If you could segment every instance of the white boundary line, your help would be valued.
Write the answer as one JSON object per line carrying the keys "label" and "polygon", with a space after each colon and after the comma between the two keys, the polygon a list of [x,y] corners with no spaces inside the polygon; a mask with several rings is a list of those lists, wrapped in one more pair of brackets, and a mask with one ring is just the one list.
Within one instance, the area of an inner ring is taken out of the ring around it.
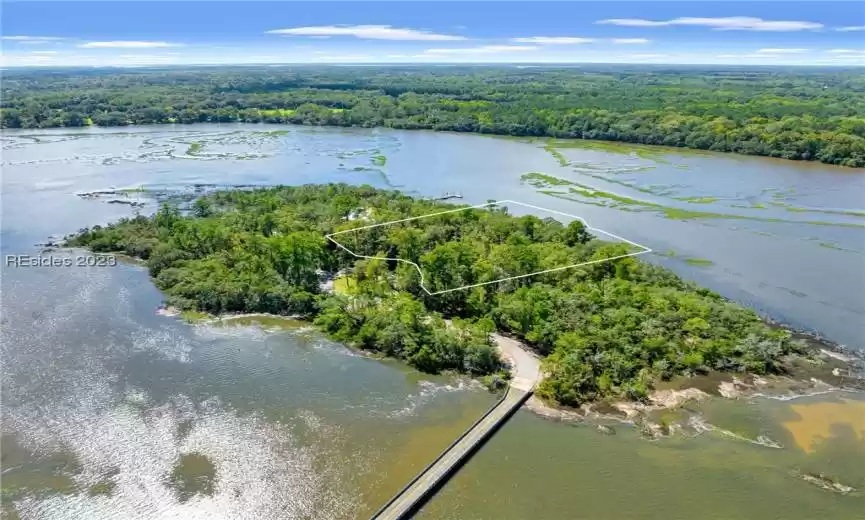
{"label": "white boundary line", "polygon": [[[503,200],[471,206],[466,206],[455,209],[442,211],[420,216],[363,226],[328,234],[324,237],[352,255],[359,258],[386,260],[408,263],[416,268],[420,276],[420,287],[429,295],[436,295],[504,282],[510,280],[525,278],[547,273],[639,255],[652,252],[650,248],[598,228],[593,228],[581,217],[533,205],[512,200]],[[642,249],[641,251],[608,258],[579,263],[510,277],[433,292],[429,291],[424,284],[424,275],[419,265],[411,261],[398,258],[380,257],[361,255],[354,252],[333,238],[334,236],[399,223],[417,220],[440,215],[504,204],[514,204],[533,209],[560,215],[578,220],[583,223],[588,230],[595,231]]]}

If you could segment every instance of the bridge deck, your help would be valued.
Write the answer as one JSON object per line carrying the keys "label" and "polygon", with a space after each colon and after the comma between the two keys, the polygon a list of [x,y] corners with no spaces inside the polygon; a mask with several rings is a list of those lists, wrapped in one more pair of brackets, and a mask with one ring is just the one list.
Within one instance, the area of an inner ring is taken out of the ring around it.
{"label": "bridge deck", "polygon": [[512,385],[502,399],[494,406],[389,502],[373,516],[373,520],[401,520],[410,517],[438,488],[455,471],[483,444],[485,440],[501,426],[531,395],[531,388],[521,389]]}

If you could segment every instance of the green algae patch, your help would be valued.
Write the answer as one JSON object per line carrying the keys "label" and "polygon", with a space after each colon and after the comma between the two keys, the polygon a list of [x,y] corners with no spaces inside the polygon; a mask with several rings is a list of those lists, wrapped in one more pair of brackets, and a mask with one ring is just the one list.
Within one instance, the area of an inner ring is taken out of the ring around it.
{"label": "green algae patch", "polygon": [[686,258],[685,261],[688,265],[705,267],[715,265],[711,260],[699,258]]}
{"label": "green algae patch", "polygon": [[186,502],[198,494],[212,496],[215,487],[216,475],[216,465],[204,455],[198,453],[183,454],[175,466],[169,478],[170,483],[177,493],[180,502]]}

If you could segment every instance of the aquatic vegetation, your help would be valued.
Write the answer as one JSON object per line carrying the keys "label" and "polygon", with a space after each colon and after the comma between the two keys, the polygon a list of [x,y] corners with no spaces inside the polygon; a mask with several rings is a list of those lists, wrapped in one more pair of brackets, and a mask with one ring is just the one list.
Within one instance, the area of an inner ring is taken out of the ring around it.
{"label": "aquatic vegetation", "polygon": [[204,145],[200,142],[194,142],[190,144],[186,151],[186,155],[190,156],[194,156],[198,154]]}
{"label": "aquatic vegetation", "polygon": [[554,147],[549,143],[543,147],[548,152],[558,161],[560,165],[564,167],[569,165],[568,159],[560,152]]}
{"label": "aquatic vegetation", "polygon": [[199,493],[206,495],[213,495],[215,488],[217,467],[207,456],[197,453],[181,454],[179,461],[169,477],[169,481],[176,491],[181,502],[186,502]]}
{"label": "aquatic vegetation", "polygon": [[662,147],[655,147],[622,142],[580,139],[554,139],[549,141],[546,148],[548,147],[553,150],[557,148],[578,148],[596,151],[625,155],[631,155],[643,159],[651,160],[657,163],[666,164],[670,163],[663,157],[670,153],[677,153],[681,154],[682,150],[678,149],[665,149]]}
{"label": "aquatic vegetation", "polygon": [[[845,227],[865,227],[865,224],[827,221],[791,221],[778,218],[760,217],[746,215],[699,211],[667,206],[652,202],[635,199],[614,193],[600,190],[575,182],[543,174],[532,174],[524,174],[523,178],[536,187],[545,187],[567,185],[569,193],[587,198],[605,200],[610,202],[609,206],[626,211],[658,211],[666,218],[678,220],[701,219],[716,219],[751,220],[765,222],[793,222],[812,225],[819,225]],[[545,192],[545,194],[565,198],[561,192]]]}
{"label": "aquatic vegetation", "polygon": [[199,323],[214,318],[211,314],[190,309],[188,309],[181,311],[180,318],[189,323]]}
{"label": "aquatic vegetation", "polygon": [[372,164],[376,165],[377,166],[385,166],[387,161],[387,157],[381,154],[376,154],[378,155],[373,156],[371,160]]}
{"label": "aquatic vegetation", "polygon": [[544,188],[554,186],[558,186],[573,185],[573,182],[557,177],[537,172],[529,172],[521,176],[521,180],[535,187]]}
{"label": "aquatic vegetation", "polygon": [[718,197],[712,197],[708,196],[698,197],[677,197],[676,200],[684,201],[689,203],[700,204],[709,204],[714,203],[721,199]]}
{"label": "aquatic vegetation", "polygon": [[715,264],[711,260],[699,258],[686,258],[685,261],[688,264],[694,266],[710,266]]}
{"label": "aquatic vegetation", "polygon": [[546,195],[570,201],[582,204],[592,205],[602,207],[609,207],[609,205],[603,202],[589,201],[584,200],[568,196],[567,193],[553,190],[538,190],[538,192]]}
{"label": "aquatic vegetation", "polygon": [[267,137],[277,137],[291,134],[289,130],[272,130],[274,131],[269,131],[255,132],[255,134],[261,135]]}

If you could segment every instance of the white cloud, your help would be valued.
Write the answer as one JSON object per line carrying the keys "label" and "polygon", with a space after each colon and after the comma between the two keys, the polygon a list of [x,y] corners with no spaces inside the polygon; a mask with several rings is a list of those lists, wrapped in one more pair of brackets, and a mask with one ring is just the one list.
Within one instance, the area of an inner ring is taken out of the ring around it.
{"label": "white cloud", "polygon": [[23,41],[18,41],[17,44],[20,45],[25,45],[29,46],[34,45],[52,45],[50,44],[56,45],[62,43],[60,40],[27,40]]}
{"label": "white cloud", "polygon": [[172,43],[161,41],[95,41],[77,45],[81,48],[133,48],[137,49],[144,48],[162,48],[183,46],[180,44]]}
{"label": "white cloud", "polygon": [[865,54],[865,50],[847,49],[842,49],[844,48],[840,49],[832,49],[827,51],[828,53],[837,54]]}
{"label": "white cloud", "polygon": [[797,54],[807,52],[809,51],[809,49],[799,48],[763,48],[756,51],[757,53],[764,54]]}
{"label": "white cloud", "polygon": [[640,38],[615,38],[610,41],[615,44],[645,44],[650,43],[650,39]]}
{"label": "white cloud", "polygon": [[463,48],[440,48],[428,49],[424,51],[424,55],[470,54],[490,54],[514,52],[533,51],[539,50],[541,47],[533,46],[501,45],[488,45],[479,47]]}
{"label": "white cloud", "polygon": [[700,26],[709,27],[715,30],[739,30],[762,31],[797,31],[822,28],[824,24],[804,21],[774,21],[751,17],[728,17],[710,18],[683,17],[665,21],[656,21],[641,19],[609,19],[601,20],[595,23],[624,26],[639,27],[684,26]]}
{"label": "white cloud", "polygon": [[849,26],[836,28],[835,31],[842,32],[850,32],[865,31],[865,25],[860,25],[862,26]]}
{"label": "white cloud", "polygon": [[636,59],[654,59],[667,58],[670,56],[667,54],[633,54],[628,57]]}
{"label": "white cloud", "polygon": [[526,37],[512,38],[511,41],[519,43],[545,44],[551,45],[559,45],[582,44],[595,42],[596,40],[592,38],[570,37],[557,37],[536,36],[532,37]]}
{"label": "white cloud", "polygon": [[405,28],[398,28],[388,25],[329,25],[327,26],[310,26],[266,31],[267,34],[272,34],[292,36],[322,37],[341,36],[348,36],[363,39],[390,40],[419,41],[445,41],[466,40],[467,38],[458,35],[440,34],[425,30]]}
{"label": "white cloud", "polygon": [[729,54],[717,55],[716,58],[725,59],[759,59],[778,58],[783,57],[779,54],[752,53],[754,54]]}
{"label": "white cloud", "polygon": [[57,41],[65,39],[61,37],[37,36],[0,36],[0,40],[4,40],[24,42],[33,42],[38,41],[40,42]]}
{"label": "white cloud", "polygon": [[59,53],[56,51],[30,51],[29,54],[34,55],[54,55]]}

